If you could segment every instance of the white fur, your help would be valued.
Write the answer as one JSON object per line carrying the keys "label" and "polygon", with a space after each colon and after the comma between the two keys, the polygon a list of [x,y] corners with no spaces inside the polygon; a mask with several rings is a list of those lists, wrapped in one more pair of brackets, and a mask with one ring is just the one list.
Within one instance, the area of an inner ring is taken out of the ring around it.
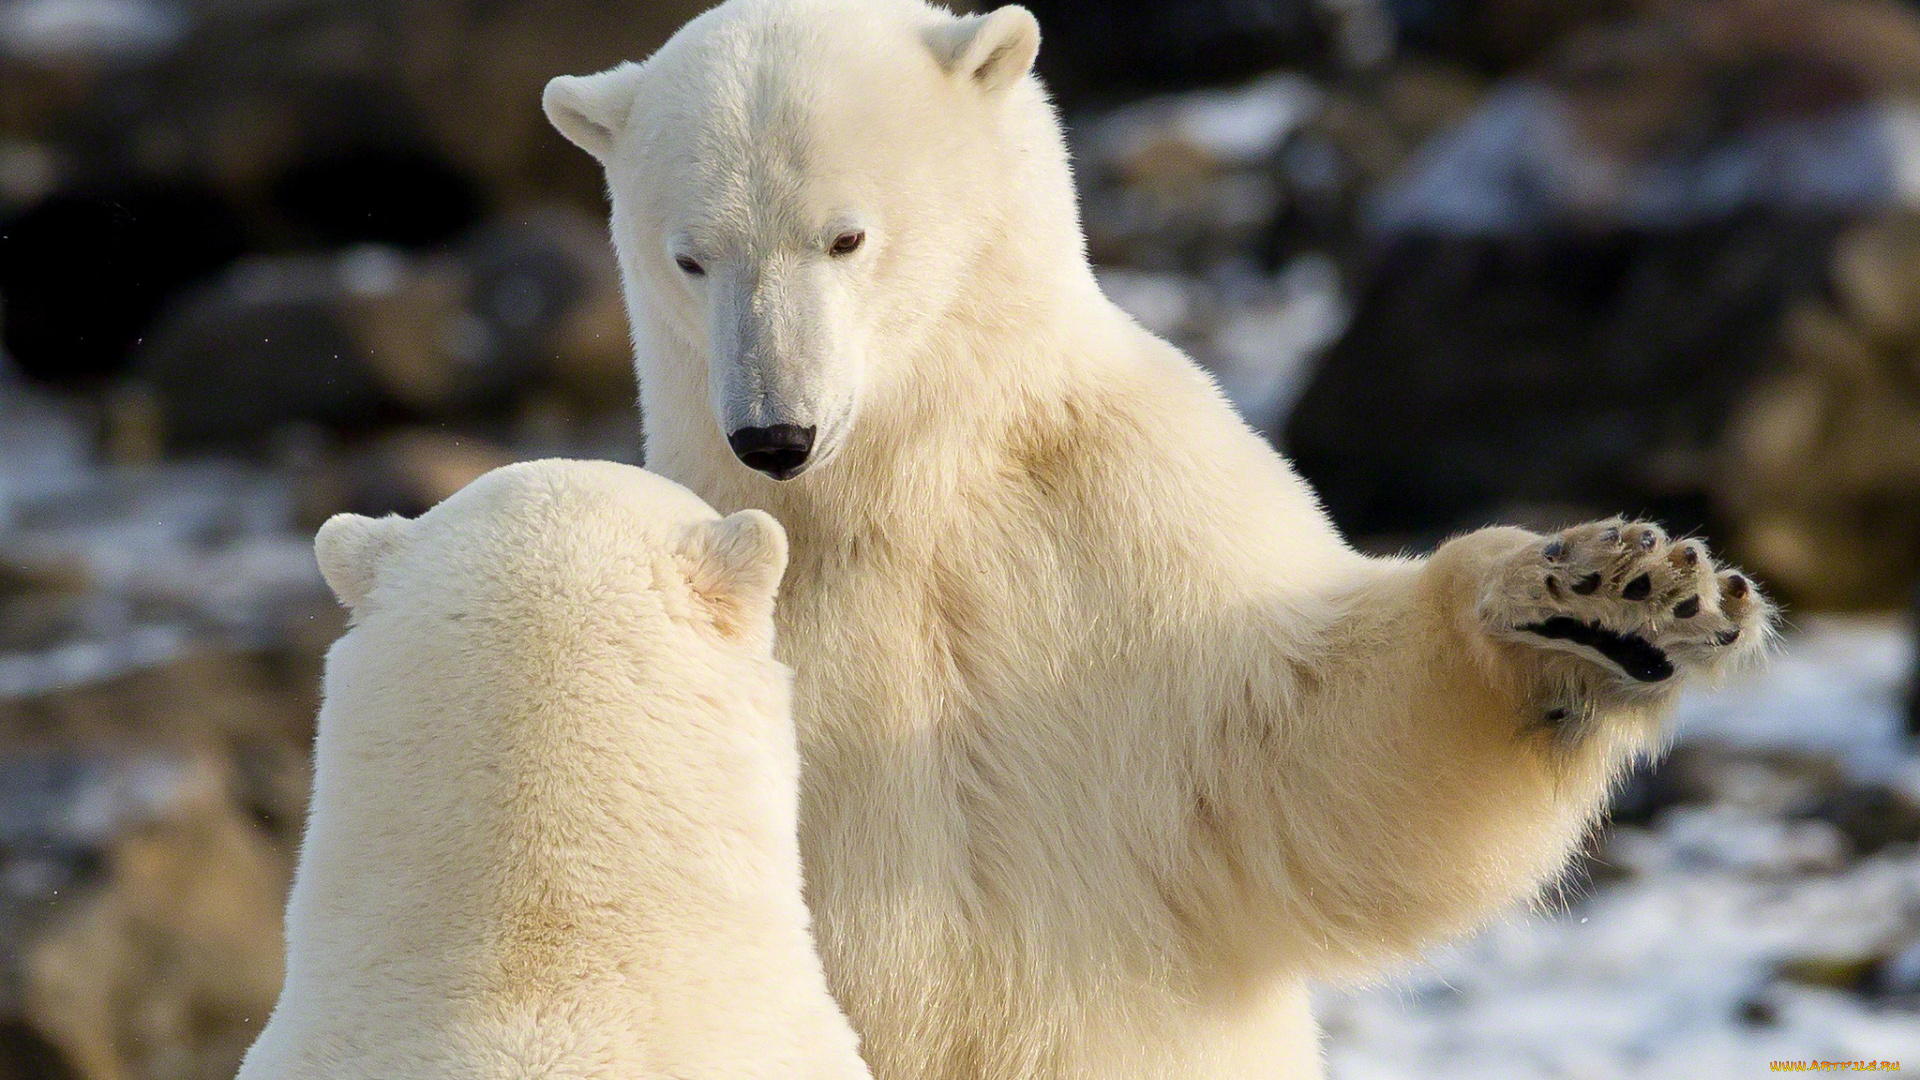
{"label": "white fur", "polygon": [[240,1080],[698,1080],[721,1077],[838,1080],[866,1077],[851,1029],[828,995],[807,924],[795,836],[797,765],[788,708],[790,674],[770,657],[772,599],[787,557],[780,526],[756,510],[723,519],[680,486],[626,465],[547,461],[494,470],[417,520],[336,517],[322,528],[316,547],[326,577],[352,609],[354,625],[329,653],[311,815],[288,912],[288,971],[279,1006],[240,1070]]}
{"label": "white fur", "polygon": [[[1033,20],[1015,8],[964,21],[914,0],[732,0],[693,21],[646,63],[553,85],[548,111],[607,166],[615,241],[634,323],[649,464],[723,508],[764,507],[786,525],[794,551],[778,614],[782,656],[794,666],[802,761],[802,847],[826,971],[882,1080],[1016,1080],[1314,1076],[1320,1070],[1305,980],[1355,975],[1474,925],[1557,873],[1623,760],[1650,741],[1676,680],[1638,685],[1592,655],[1542,648],[1507,619],[1544,613],[1554,549],[1520,530],[1488,530],[1451,542],[1429,560],[1362,558],[1342,541],[1291,469],[1236,418],[1206,375],[1103,298],[1085,256],[1062,137],[1041,87],[1029,75]],[[804,476],[779,484],[737,463],[724,436],[744,420],[820,424],[821,456]],[[1764,603],[1708,600],[1700,619],[1763,632]],[[1579,559],[1628,559],[1618,533],[1582,533]],[[823,245],[849,221],[869,234],[856,258],[834,259]],[[1722,659],[1692,627],[1666,620],[1659,640],[1691,634],[1705,667]],[[691,252],[709,272],[693,279],[674,263]],[[1632,558],[1666,558],[1665,540]]]}

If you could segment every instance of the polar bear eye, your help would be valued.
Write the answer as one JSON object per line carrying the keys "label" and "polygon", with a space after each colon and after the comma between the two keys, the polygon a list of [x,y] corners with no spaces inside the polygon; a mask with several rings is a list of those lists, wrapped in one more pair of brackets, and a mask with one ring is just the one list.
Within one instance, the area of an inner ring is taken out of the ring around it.
{"label": "polar bear eye", "polygon": [[677,267],[690,276],[704,276],[705,272],[704,267],[697,261],[688,255],[679,255],[675,257]]}
{"label": "polar bear eye", "polygon": [[829,254],[835,256],[844,256],[852,253],[860,248],[864,241],[865,235],[864,231],[850,231],[841,234],[835,239],[829,249]]}

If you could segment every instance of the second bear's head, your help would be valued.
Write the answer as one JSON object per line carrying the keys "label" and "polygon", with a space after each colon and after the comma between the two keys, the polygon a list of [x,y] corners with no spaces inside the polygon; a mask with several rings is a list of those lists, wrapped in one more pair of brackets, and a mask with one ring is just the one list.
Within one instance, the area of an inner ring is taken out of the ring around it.
{"label": "second bear's head", "polygon": [[610,680],[688,682],[687,665],[733,672],[770,665],[774,598],[788,558],[785,533],[771,516],[751,509],[724,518],[679,485],[636,467],[603,462],[549,460],[509,465],[486,474],[417,519],[335,516],[318,531],[315,557],[330,588],[351,612],[353,627],[336,647],[329,664],[352,663],[372,688],[427,696],[438,691],[485,694],[494,682],[518,692],[527,680],[550,680],[561,695]]}

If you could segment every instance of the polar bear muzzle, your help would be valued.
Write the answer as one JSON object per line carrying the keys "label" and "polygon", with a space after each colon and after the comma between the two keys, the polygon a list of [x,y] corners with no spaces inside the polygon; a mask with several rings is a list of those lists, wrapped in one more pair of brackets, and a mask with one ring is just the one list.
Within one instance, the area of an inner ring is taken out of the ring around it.
{"label": "polar bear muzzle", "polygon": [[728,435],[729,446],[742,463],[776,480],[788,480],[805,471],[814,445],[816,427],[790,424],[776,424],[769,426],[752,426],[739,428]]}

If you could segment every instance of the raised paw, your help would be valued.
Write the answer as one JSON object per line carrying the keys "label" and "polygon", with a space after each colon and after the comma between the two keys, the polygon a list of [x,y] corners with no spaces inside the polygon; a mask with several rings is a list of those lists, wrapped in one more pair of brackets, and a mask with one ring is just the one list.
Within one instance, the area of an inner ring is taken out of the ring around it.
{"label": "raised paw", "polygon": [[1713,671],[1738,658],[1758,652],[1771,632],[1774,609],[1751,581],[1737,571],[1717,565],[1703,543],[1695,539],[1671,540],[1658,525],[1615,519],[1581,525],[1539,540],[1504,557],[1490,576],[1478,607],[1483,624],[1495,638],[1577,656],[1647,692],[1679,675]]}

